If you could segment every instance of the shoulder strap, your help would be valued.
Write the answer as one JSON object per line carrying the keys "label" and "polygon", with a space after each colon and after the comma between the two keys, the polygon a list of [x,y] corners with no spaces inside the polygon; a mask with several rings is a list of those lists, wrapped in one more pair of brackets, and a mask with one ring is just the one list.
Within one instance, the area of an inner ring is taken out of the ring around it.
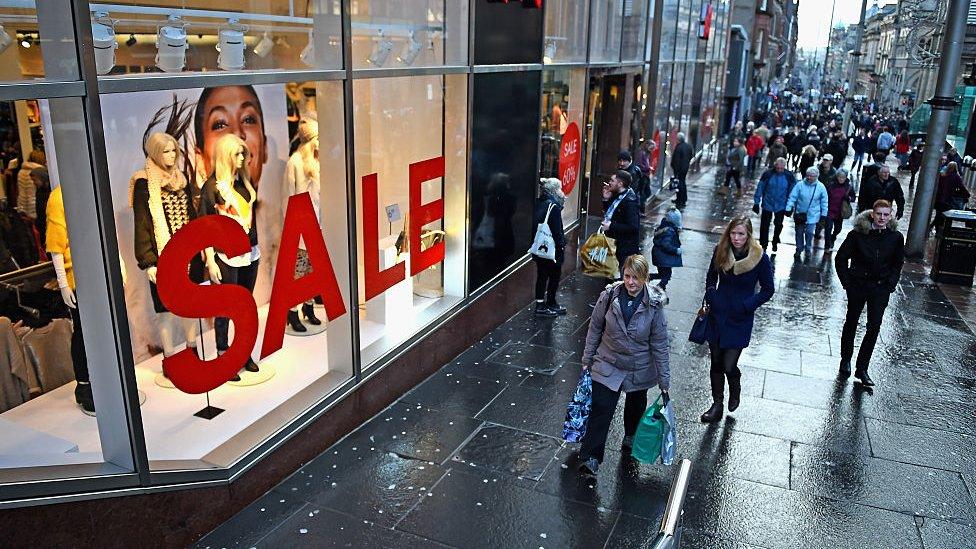
{"label": "shoulder strap", "polygon": [[549,216],[551,212],[555,205],[551,201],[548,206],[546,214],[544,219],[543,224],[548,224],[548,222]]}

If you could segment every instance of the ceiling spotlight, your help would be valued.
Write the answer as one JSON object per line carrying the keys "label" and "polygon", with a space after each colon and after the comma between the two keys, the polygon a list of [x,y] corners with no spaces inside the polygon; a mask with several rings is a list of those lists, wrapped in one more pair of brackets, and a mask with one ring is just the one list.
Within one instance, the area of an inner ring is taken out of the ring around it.
{"label": "ceiling spotlight", "polygon": [[94,49],[94,54],[97,74],[102,75],[109,73],[115,65],[115,57],[118,46],[114,27],[115,23],[106,12],[95,12],[92,24],[92,33]]}
{"label": "ceiling spotlight", "polygon": [[388,59],[394,47],[394,43],[388,38],[384,36],[382,29],[377,32],[378,33],[376,42],[370,55],[367,59],[368,63],[376,67],[382,67]]}
{"label": "ceiling spotlight", "polygon": [[6,50],[11,45],[14,43],[14,39],[7,33],[2,23],[0,23],[0,53]]}
{"label": "ceiling spotlight", "polygon": [[20,43],[23,48],[29,48],[32,46],[33,42],[32,38],[30,35],[26,34],[25,35],[24,34]]}
{"label": "ceiling spotlight", "polygon": [[545,44],[543,61],[546,65],[552,63],[555,56],[557,50],[557,46],[555,40],[551,39],[547,39]]}
{"label": "ceiling spotlight", "polygon": [[157,52],[155,60],[156,66],[165,72],[181,72],[185,66],[186,58],[186,50],[188,46],[188,37],[182,19],[176,15],[169,15],[167,24],[159,28],[157,32],[156,42]]}
{"label": "ceiling spotlight", "polygon": [[313,29],[309,29],[308,34],[308,40],[306,45],[301,52],[299,56],[301,61],[306,65],[314,68],[316,64]]}
{"label": "ceiling spotlight", "polygon": [[137,40],[134,34],[130,34],[130,37],[126,40],[125,44],[129,47],[130,47],[134,46],[137,42]]}
{"label": "ceiling spotlight", "polygon": [[272,50],[275,44],[266,30],[259,42],[254,46],[253,51],[259,58],[265,58]]}
{"label": "ceiling spotlight", "polygon": [[245,46],[244,37],[247,27],[240,25],[237,19],[233,18],[228,20],[228,27],[220,29],[216,48],[219,53],[217,61],[219,68],[226,70],[239,70],[244,68],[245,62],[244,54],[245,50]]}
{"label": "ceiling spotlight", "polygon": [[422,51],[423,45],[416,39],[414,31],[411,30],[408,44],[405,47],[400,53],[397,60],[404,65],[412,65]]}

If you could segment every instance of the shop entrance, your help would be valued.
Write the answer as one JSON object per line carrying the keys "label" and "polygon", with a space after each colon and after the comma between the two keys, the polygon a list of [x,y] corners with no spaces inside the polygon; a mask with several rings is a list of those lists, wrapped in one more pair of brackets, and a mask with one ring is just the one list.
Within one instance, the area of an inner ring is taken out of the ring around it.
{"label": "shop entrance", "polygon": [[622,150],[632,150],[634,112],[632,108],[634,86],[639,84],[640,76],[633,74],[595,74],[590,76],[589,89],[589,101],[586,126],[587,153],[584,175],[588,192],[587,209],[597,215],[602,211],[602,186],[617,169],[617,155]]}

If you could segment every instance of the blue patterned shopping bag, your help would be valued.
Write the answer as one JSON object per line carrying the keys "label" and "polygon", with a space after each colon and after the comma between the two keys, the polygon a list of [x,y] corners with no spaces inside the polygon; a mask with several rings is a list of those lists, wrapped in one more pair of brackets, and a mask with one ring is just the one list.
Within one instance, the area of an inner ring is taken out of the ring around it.
{"label": "blue patterned shopping bag", "polygon": [[563,439],[569,442],[580,442],[585,434],[587,420],[590,413],[592,401],[592,380],[589,368],[585,368],[582,373],[572,399],[567,408],[567,413],[563,428]]}

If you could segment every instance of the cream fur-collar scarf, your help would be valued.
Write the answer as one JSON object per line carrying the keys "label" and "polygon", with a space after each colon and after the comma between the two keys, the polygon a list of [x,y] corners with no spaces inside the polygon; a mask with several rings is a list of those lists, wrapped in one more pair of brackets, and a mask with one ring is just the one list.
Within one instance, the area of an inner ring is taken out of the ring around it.
{"label": "cream fur-collar scarf", "polygon": [[762,247],[757,242],[753,241],[752,245],[749,250],[747,256],[740,260],[735,260],[734,255],[730,249],[727,262],[722,267],[723,271],[727,272],[731,270],[733,274],[738,275],[746,273],[755,268],[761,260],[763,255]]}
{"label": "cream fur-collar scarf", "polygon": [[159,166],[151,159],[147,158],[145,169],[137,172],[130,178],[129,187],[129,202],[132,207],[134,199],[134,186],[136,181],[140,179],[146,179],[149,198],[148,205],[152,221],[157,250],[157,255],[161,255],[171,236],[169,226],[162,203],[162,191],[175,192],[185,189],[187,185],[187,180],[180,170],[174,168],[170,173]]}

